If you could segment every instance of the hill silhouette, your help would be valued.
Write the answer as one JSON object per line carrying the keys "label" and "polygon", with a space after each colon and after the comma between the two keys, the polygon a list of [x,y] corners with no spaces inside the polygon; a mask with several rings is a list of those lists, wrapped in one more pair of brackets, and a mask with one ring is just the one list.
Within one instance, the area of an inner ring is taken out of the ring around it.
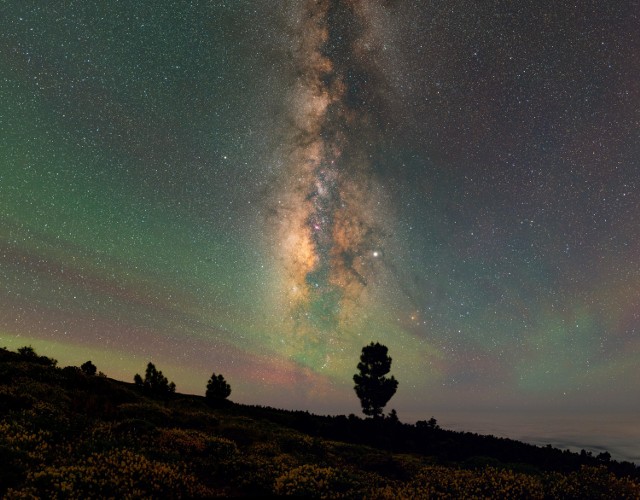
{"label": "hill silhouette", "polygon": [[73,367],[58,368],[56,361],[24,348],[17,353],[0,348],[0,464],[0,496],[8,498],[43,497],[80,498],[116,497],[208,498],[216,496],[278,496],[291,495],[333,498],[430,498],[436,496],[455,498],[475,496],[512,498],[640,498],[640,473],[633,463],[612,461],[606,452],[595,457],[586,452],[576,453],[522,443],[514,440],[440,429],[435,419],[405,425],[396,418],[363,419],[354,415],[320,416],[304,412],[229,403],[210,405],[204,396],[172,394],[157,398],[133,384],[114,380],[90,370]]}

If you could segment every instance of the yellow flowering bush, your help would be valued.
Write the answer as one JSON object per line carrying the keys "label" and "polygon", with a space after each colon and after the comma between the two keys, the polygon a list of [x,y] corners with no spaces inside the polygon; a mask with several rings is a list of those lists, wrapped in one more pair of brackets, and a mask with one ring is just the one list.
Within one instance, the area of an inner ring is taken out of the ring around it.
{"label": "yellow flowering bush", "polygon": [[301,496],[309,498],[342,498],[351,486],[344,474],[338,469],[331,467],[324,467],[313,464],[306,464],[289,470],[277,478],[274,483],[273,492],[278,495],[297,496]]}
{"label": "yellow flowering bush", "polygon": [[49,441],[51,440],[51,433],[44,430],[39,430],[33,431],[16,422],[1,421],[0,424],[0,443],[4,444],[11,450],[22,453],[32,461],[37,462],[42,462],[47,459],[50,449]]}
{"label": "yellow flowering bush", "polygon": [[184,465],[163,463],[151,461],[143,456],[126,449],[120,449],[91,455],[80,465],[49,466],[39,470],[28,472],[24,489],[7,491],[7,498],[24,498],[35,493],[37,497],[58,498],[143,498],[190,498],[211,496],[212,492],[201,484],[196,477],[186,471]]}
{"label": "yellow flowering bush", "polygon": [[212,436],[200,431],[189,429],[170,428],[172,429],[159,429],[157,437],[155,439],[155,448],[164,453],[176,453],[182,455],[198,455],[205,454],[214,456],[220,459],[226,459],[238,453],[237,445],[232,440],[222,437]]}
{"label": "yellow flowering bush", "polygon": [[544,491],[542,481],[538,477],[526,474],[516,472],[506,469],[497,469],[493,467],[487,467],[481,474],[474,476],[465,489],[465,494],[471,493],[480,497],[495,497],[505,499],[518,499],[522,498],[535,499],[540,499],[544,498]]}
{"label": "yellow flowering bush", "polygon": [[240,456],[230,464],[230,469],[238,478],[240,486],[250,492],[260,492],[267,493],[272,490],[275,479],[293,466],[297,465],[295,459],[287,454],[281,454],[275,457],[267,457],[251,455],[250,456],[242,455]]}
{"label": "yellow flowering bush", "polygon": [[445,499],[470,498],[532,499],[555,498],[583,500],[595,498],[640,499],[640,484],[632,479],[617,477],[604,467],[593,467],[583,466],[580,471],[565,474],[551,473],[539,476],[515,472],[511,470],[490,467],[480,470],[453,469],[441,466],[430,466],[425,468],[410,481],[405,483],[396,481],[381,487],[370,489],[366,497],[373,499],[418,499],[441,498]]}
{"label": "yellow flowering bush", "polygon": [[597,467],[591,467],[583,465],[579,471],[567,474],[553,473],[546,475],[549,496],[558,498],[569,499],[599,498],[606,499],[610,498],[623,499],[640,499],[640,484],[628,477],[617,477],[603,466]]}
{"label": "yellow flowering bush", "polygon": [[451,499],[462,498],[541,499],[545,497],[543,483],[538,477],[506,470],[489,467],[482,470],[471,470],[457,469],[440,466],[429,466],[423,468],[412,480],[406,483],[396,482],[390,485],[370,491],[368,498],[385,499],[404,498],[409,499],[423,499],[436,498]]}
{"label": "yellow flowering bush", "polygon": [[89,431],[85,439],[91,443],[115,443],[116,439],[114,432],[114,424],[110,422],[96,422]]}

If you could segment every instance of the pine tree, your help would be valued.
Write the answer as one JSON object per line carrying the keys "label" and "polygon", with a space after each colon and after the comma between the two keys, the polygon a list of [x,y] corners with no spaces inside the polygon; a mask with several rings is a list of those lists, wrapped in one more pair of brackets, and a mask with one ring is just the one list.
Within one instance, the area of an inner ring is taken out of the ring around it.
{"label": "pine tree", "polygon": [[226,400],[231,392],[231,388],[222,375],[217,375],[213,373],[206,386],[206,399],[211,403],[216,404],[220,404]]}
{"label": "pine tree", "polygon": [[157,370],[153,363],[149,362],[146,369],[144,381],[139,374],[135,375],[134,380],[135,384],[143,389],[144,392],[151,395],[164,397],[174,393],[176,387],[173,382],[169,382],[167,378],[163,375],[162,371]]}
{"label": "pine tree", "polygon": [[358,366],[359,374],[355,374],[353,379],[356,384],[354,388],[361,403],[363,413],[368,416],[379,417],[382,415],[382,409],[396,392],[398,384],[397,380],[392,376],[387,379],[386,374],[390,372],[392,358],[387,355],[388,351],[387,347],[378,343],[371,343],[370,345],[363,347]]}

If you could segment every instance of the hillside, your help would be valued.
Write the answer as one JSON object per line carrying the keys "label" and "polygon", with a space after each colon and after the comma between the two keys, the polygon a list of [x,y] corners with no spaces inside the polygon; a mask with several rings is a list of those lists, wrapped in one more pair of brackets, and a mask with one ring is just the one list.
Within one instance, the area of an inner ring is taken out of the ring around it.
{"label": "hillside", "polygon": [[353,415],[331,417],[229,403],[216,409],[208,405],[204,397],[174,394],[162,400],[147,397],[133,384],[113,380],[101,375],[88,375],[76,367],[57,368],[54,360],[40,356],[19,354],[0,348],[0,474],[0,495],[9,498],[149,498],[206,498],[218,496],[273,496],[296,495],[333,498],[463,498],[467,497],[538,498],[640,498],[640,475],[634,464],[613,462],[605,453],[596,457],[487,436],[440,430],[435,420],[409,425],[394,419],[366,420]]}

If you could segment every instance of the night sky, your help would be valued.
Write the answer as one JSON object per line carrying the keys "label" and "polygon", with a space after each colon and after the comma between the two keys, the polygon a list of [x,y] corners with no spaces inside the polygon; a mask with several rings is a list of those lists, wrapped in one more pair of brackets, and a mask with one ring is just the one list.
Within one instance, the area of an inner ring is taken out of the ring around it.
{"label": "night sky", "polygon": [[362,346],[376,340],[388,346],[399,390],[387,407],[408,421],[449,415],[507,414],[639,417],[640,405],[640,7],[639,1],[551,1],[267,0],[106,2],[10,0],[0,4],[0,344],[13,349],[27,344],[66,365],[92,360],[108,376],[130,381],[151,359],[182,392],[202,394],[211,372],[222,373],[232,386],[232,401],[336,414],[360,413],[352,381]]}

